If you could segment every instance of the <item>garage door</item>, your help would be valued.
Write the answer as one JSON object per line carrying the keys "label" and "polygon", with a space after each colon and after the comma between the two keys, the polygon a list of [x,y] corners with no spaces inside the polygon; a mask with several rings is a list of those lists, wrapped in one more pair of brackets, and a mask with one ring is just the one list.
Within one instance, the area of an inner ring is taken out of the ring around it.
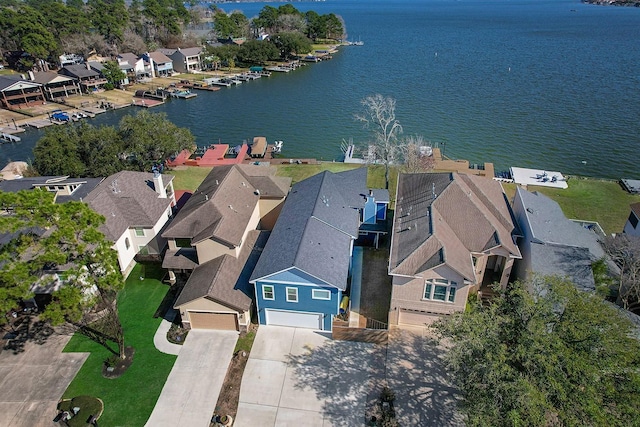
{"label": "garage door", "polygon": [[269,325],[274,325],[298,327],[322,330],[323,328],[323,315],[319,313],[306,313],[285,311],[266,309],[266,323]]}
{"label": "garage door", "polygon": [[189,311],[189,318],[191,322],[191,328],[196,329],[206,329],[229,330],[238,330],[236,318],[236,314],[230,313],[222,313],[200,312]]}
{"label": "garage door", "polygon": [[419,311],[405,310],[400,310],[399,315],[398,324],[413,325],[424,326],[429,325],[440,318],[440,316],[430,313],[423,312]]}

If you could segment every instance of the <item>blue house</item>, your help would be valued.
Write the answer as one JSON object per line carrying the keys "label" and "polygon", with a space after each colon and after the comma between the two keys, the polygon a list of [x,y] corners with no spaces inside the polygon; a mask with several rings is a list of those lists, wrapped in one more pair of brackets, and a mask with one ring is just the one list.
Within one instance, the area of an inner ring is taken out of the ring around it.
{"label": "blue house", "polygon": [[[259,324],[301,327],[323,330],[331,330],[333,317],[339,313],[339,306],[344,294],[348,294],[354,245],[360,234],[377,236],[383,232],[378,218],[386,220],[386,208],[389,202],[388,191],[384,190],[369,191],[366,186],[367,168],[358,169],[337,173],[326,171],[295,184],[287,198],[275,226],[250,279],[254,286]],[[382,200],[376,203],[376,196]],[[363,230],[367,227],[374,231]]]}

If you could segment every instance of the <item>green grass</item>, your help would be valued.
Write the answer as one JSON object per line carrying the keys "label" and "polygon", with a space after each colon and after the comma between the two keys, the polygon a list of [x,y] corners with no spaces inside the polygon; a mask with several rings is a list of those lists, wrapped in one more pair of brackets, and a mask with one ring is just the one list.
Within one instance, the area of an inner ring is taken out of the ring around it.
{"label": "green grass", "polygon": [[[160,282],[163,273],[160,268],[137,265],[131,273],[124,290],[120,292],[118,300],[120,317],[124,330],[126,345],[136,348],[132,365],[120,378],[108,379],[102,377],[102,364],[111,354],[108,350],[79,334],[75,334],[65,348],[64,352],[90,352],[90,355],[64,394],[64,399],[82,395],[98,396],[104,403],[104,412],[100,420],[100,425],[111,426],[143,426],[150,415],[177,357],[158,352],[153,343],[153,337],[162,319],[153,317],[169,288]],[[140,275],[146,279],[140,280]]]}
{"label": "green grass", "polygon": [[175,190],[183,190],[194,191],[201,184],[204,179],[210,172],[212,168],[210,167],[187,166],[176,170],[170,170],[166,172],[169,174],[174,175],[173,185]]}
{"label": "green grass", "polygon": [[234,354],[239,351],[244,351],[250,353],[255,337],[255,331],[251,331],[239,337],[234,350]]}
{"label": "green grass", "polygon": [[[537,191],[548,196],[558,203],[567,218],[591,221],[597,221],[607,234],[621,232],[630,213],[630,204],[640,201],[640,196],[630,194],[623,190],[617,182],[589,178],[571,177],[568,182],[568,189],[562,189],[534,186],[529,186],[529,191]],[[508,197],[512,200],[515,193],[515,184],[508,184],[503,186]]]}

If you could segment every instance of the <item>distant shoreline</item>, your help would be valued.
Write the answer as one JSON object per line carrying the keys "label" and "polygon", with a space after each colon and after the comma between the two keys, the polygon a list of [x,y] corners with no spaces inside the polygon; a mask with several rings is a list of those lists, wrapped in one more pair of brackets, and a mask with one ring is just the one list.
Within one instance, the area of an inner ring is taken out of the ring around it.
{"label": "distant shoreline", "polygon": [[581,0],[583,3],[599,5],[613,6],[636,7],[640,7],[640,0]]}

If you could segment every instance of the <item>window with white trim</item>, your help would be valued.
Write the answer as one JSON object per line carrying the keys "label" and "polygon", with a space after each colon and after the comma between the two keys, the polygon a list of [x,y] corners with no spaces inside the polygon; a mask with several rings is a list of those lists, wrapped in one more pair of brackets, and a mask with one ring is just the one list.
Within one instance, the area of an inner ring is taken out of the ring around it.
{"label": "window with white trim", "polygon": [[293,287],[287,287],[286,290],[286,301],[289,302],[298,302],[298,289]]}
{"label": "window with white trim", "polygon": [[321,300],[330,300],[331,298],[331,293],[329,290],[321,289],[313,289],[312,292],[312,299]]}
{"label": "window with white trim", "polygon": [[432,300],[446,302],[454,302],[457,288],[457,283],[453,281],[449,281],[445,279],[430,279],[425,281],[425,285],[423,299],[428,300]]}
{"label": "window with white trim", "polygon": [[140,228],[136,227],[135,230],[135,236],[138,237],[143,237],[145,236],[145,232],[144,228]]}
{"label": "window with white trim", "polygon": [[273,300],[275,299],[274,294],[274,287],[271,285],[263,285],[262,288],[262,295],[264,300]]}

